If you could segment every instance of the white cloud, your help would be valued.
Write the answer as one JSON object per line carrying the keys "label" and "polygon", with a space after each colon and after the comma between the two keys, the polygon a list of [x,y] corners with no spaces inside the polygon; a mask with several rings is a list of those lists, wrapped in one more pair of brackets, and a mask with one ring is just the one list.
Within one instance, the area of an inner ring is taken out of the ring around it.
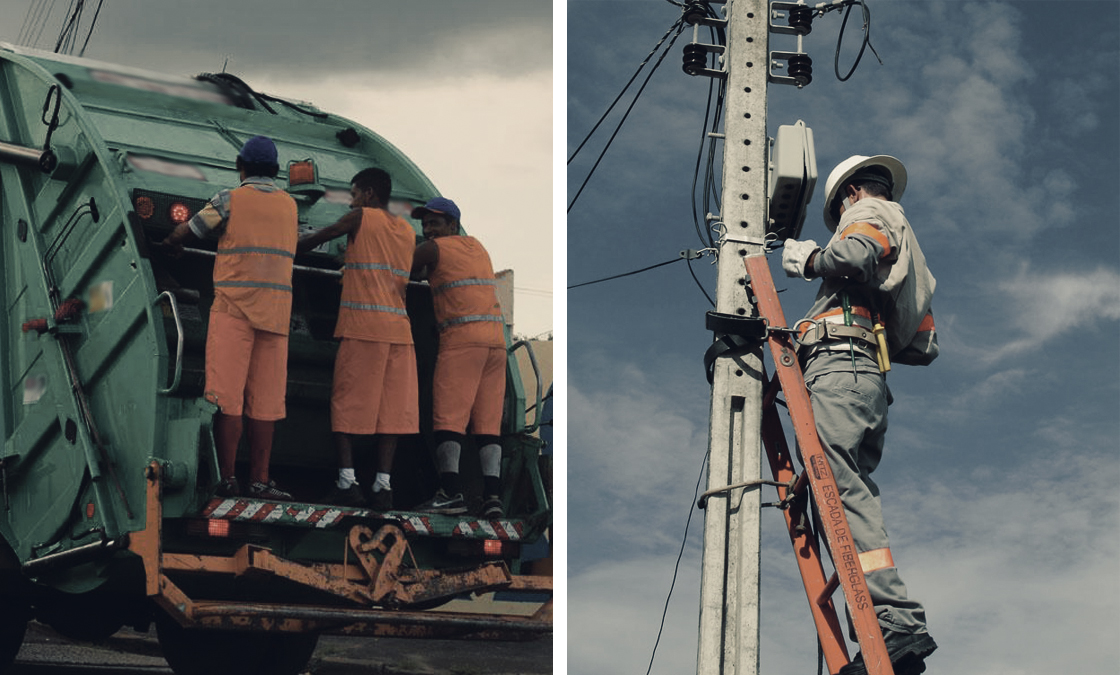
{"label": "white cloud", "polygon": [[[598,675],[602,673],[643,673],[648,666],[657,636],[657,630],[671,582],[675,555],[654,555],[604,561],[569,579],[568,670],[569,675]],[[678,576],[664,630],[660,639],[652,672],[656,674],[694,672],[696,664],[696,602],[699,592],[698,561],[685,559]]]}
{"label": "white cloud", "polygon": [[[256,90],[308,100],[323,109],[355,121],[378,133],[408,156],[429,177],[442,194],[454,200],[462,210],[464,227],[486,245],[496,269],[514,269],[516,287],[551,291],[552,287],[552,74],[539,71],[521,79],[479,75],[457,79],[430,78],[419,81],[392,74],[371,72],[359,77],[288,80],[271,77],[264,73],[251,77]],[[532,336],[553,328],[551,295],[537,292],[515,295],[515,331]]]}
{"label": "white cloud", "polygon": [[1102,324],[1120,319],[1120,274],[1116,270],[1099,267],[1090,271],[1042,273],[1033,272],[1024,264],[1016,276],[998,285],[998,292],[1005,300],[1008,315],[1003,318],[1005,325],[1015,328],[1018,334],[998,348],[988,352],[987,361],[994,362],[1035,350],[1055,339],[1082,330],[1091,330]]}

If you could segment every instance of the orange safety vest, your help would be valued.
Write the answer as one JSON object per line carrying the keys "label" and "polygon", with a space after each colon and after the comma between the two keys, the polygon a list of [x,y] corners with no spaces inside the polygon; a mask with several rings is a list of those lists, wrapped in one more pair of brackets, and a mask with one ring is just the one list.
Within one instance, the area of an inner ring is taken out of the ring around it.
{"label": "orange safety vest", "polygon": [[438,261],[429,278],[433,296],[435,316],[440,333],[440,347],[467,345],[505,347],[504,321],[497,295],[495,277],[489,256],[479,241],[469,236],[448,236],[434,239],[439,251]]}
{"label": "orange safety vest", "polygon": [[335,337],[400,344],[413,344],[409,319],[405,307],[406,291],[416,239],[415,231],[407,222],[382,209],[363,208],[362,221],[355,238],[349,243],[345,256],[342,294]]}
{"label": "orange safety vest", "polygon": [[244,315],[254,329],[285,335],[289,332],[292,293],[291,280],[298,233],[298,215],[295,201],[284,191],[265,192],[250,186],[241,186],[230,191],[229,215],[224,232],[219,240],[214,268],[215,299],[212,310]]}

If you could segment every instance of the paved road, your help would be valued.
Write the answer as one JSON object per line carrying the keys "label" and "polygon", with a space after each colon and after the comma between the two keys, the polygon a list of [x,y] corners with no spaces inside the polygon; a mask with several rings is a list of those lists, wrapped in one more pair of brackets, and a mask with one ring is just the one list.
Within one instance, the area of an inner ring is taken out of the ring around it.
{"label": "paved road", "polygon": [[[553,648],[550,637],[530,642],[494,642],[488,643],[440,640],[419,641],[388,638],[356,638],[323,636],[306,672],[312,675],[487,675],[544,675],[552,672]],[[89,675],[94,673],[143,674],[173,675],[162,656],[153,628],[147,635],[125,628],[102,644],[74,642],[58,635],[48,627],[33,622],[29,625],[27,635],[10,675]]]}

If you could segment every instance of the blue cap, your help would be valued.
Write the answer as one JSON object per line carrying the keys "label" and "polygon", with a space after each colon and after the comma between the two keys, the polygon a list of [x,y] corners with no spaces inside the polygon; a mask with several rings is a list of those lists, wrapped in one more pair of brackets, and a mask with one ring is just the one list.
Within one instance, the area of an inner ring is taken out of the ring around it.
{"label": "blue cap", "polygon": [[255,136],[246,141],[239,153],[239,157],[246,162],[256,164],[278,164],[278,153],[275,144],[270,138],[263,136]]}
{"label": "blue cap", "polygon": [[425,213],[433,213],[447,216],[452,220],[459,220],[461,216],[460,210],[452,200],[440,197],[436,197],[428,201],[425,206],[414,208],[411,213],[411,217],[415,219],[421,219]]}

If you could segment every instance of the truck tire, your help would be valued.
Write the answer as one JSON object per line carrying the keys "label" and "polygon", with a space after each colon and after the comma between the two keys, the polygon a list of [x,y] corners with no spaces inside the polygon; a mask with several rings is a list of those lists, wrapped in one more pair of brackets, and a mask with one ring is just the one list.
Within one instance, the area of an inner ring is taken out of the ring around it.
{"label": "truck tire", "polygon": [[0,672],[7,672],[19,651],[23,641],[29,619],[29,608],[24,600],[8,595],[0,596]]}
{"label": "truck tire", "polygon": [[109,638],[123,627],[127,621],[128,604],[126,599],[100,589],[80,594],[53,594],[37,606],[36,618],[63,636],[76,641],[101,642]]}
{"label": "truck tire", "polygon": [[318,633],[273,633],[195,629],[186,629],[161,611],[156,618],[157,636],[165,658],[176,675],[298,675],[308,663],[317,645]]}

